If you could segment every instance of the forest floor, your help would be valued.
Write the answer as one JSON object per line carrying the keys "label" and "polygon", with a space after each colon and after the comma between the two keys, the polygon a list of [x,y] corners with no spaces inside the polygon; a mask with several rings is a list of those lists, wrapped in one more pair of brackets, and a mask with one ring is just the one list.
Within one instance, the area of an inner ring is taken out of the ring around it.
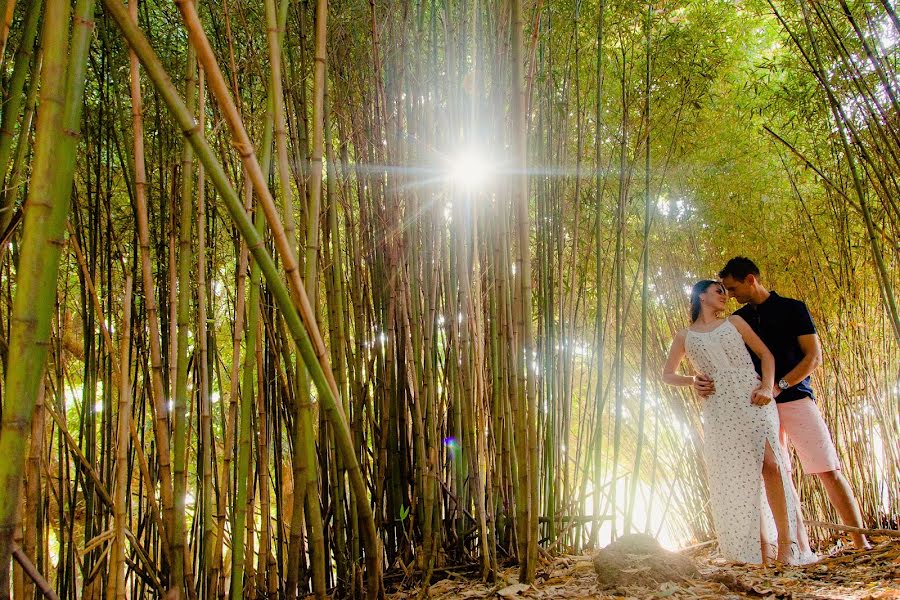
{"label": "forest floor", "polygon": [[[427,595],[434,600],[469,599],[551,599],[578,600],[591,598],[624,600],[652,598],[689,599],[736,599],[740,598],[793,599],[900,599],[900,539],[874,538],[872,550],[856,551],[843,547],[835,547],[817,563],[801,567],[744,565],[723,561],[711,545],[677,555],[691,560],[696,568],[689,576],[677,575],[669,581],[660,581],[649,575],[651,566],[624,569],[632,576],[626,584],[599,584],[593,555],[562,556],[540,567],[535,585],[518,584],[516,568],[502,569],[498,583],[488,584],[450,570],[436,572]],[[390,600],[410,600],[421,596],[421,589],[405,589],[389,594]]]}

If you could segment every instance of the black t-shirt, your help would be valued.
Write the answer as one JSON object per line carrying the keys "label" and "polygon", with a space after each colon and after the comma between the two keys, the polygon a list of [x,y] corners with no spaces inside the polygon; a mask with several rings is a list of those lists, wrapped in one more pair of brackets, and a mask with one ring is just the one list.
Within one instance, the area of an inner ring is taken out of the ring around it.
{"label": "black t-shirt", "polygon": [[[775,383],[796,367],[805,357],[798,340],[799,336],[816,333],[815,325],[805,304],[798,300],[779,296],[775,292],[771,292],[769,297],[759,305],[749,303],[734,312],[745,320],[773,354],[775,363]],[[801,382],[781,392],[776,399],[779,404],[807,397],[815,397],[808,377]],[[761,375],[761,361],[751,350],[751,356],[757,371]]]}

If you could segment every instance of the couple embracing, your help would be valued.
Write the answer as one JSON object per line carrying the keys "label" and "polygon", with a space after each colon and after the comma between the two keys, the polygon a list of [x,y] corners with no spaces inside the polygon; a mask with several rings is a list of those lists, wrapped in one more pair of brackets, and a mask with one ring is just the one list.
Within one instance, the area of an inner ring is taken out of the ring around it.
{"label": "couple embracing", "polygon": [[[788,439],[796,449],[805,473],[817,475],[845,524],[862,527],[858,505],[846,478],[842,475],[835,447],[814,399],[809,377],[821,361],[821,346],[811,317],[804,303],[769,292],[760,282],[760,271],[750,259],[735,256],[719,273],[719,279],[696,282],[691,292],[691,324],[674,337],[662,378],[669,385],[692,386],[702,398],[704,448],[713,517],[722,555],[729,560],[760,564],[772,559],[788,564],[807,564],[818,559],[809,544],[798,495],[791,480]],[[732,315],[722,318],[728,294],[744,305]],[[685,354],[698,375],[686,376],[675,373]],[[868,547],[864,536],[856,534],[853,539],[856,547]]]}

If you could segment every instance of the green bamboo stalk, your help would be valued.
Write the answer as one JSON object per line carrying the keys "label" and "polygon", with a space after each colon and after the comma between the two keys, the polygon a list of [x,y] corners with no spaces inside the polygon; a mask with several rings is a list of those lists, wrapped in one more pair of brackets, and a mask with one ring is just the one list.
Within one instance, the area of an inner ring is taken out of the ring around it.
{"label": "green bamboo stalk", "polygon": [[[26,488],[24,496],[26,511],[22,516],[24,531],[22,549],[24,553],[38,568],[42,568],[40,541],[43,536],[44,516],[42,489],[41,465],[46,449],[46,412],[44,408],[46,386],[43,380],[39,388],[31,425],[31,435],[29,451],[26,464],[25,481]],[[25,582],[23,598],[34,597],[34,582],[30,576]]]}
{"label": "green bamboo stalk", "polygon": [[[245,347],[242,382],[237,457],[236,491],[232,526],[232,564],[230,598],[238,600],[244,597],[243,584],[245,564],[250,555],[245,556],[245,535],[248,524],[248,490],[253,488],[249,477],[251,446],[251,423],[255,389],[254,382],[254,374],[256,370],[256,351],[258,340],[261,273],[254,264],[251,274]],[[258,235],[263,222],[257,214],[257,229],[252,230]]]}
{"label": "green bamboo stalk", "polygon": [[115,471],[115,484],[113,497],[114,525],[115,535],[110,556],[111,568],[107,588],[106,600],[125,599],[125,541],[126,519],[128,508],[126,493],[128,488],[128,461],[131,424],[131,382],[128,371],[130,348],[132,278],[128,274],[125,283],[125,293],[123,299],[123,315],[120,325],[119,363],[120,369],[119,394],[117,412],[117,437]]}
{"label": "green bamboo stalk", "polygon": [[647,133],[644,140],[645,148],[645,170],[644,174],[645,194],[642,264],[641,313],[640,403],[638,420],[637,441],[635,452],[634,466],[631,476],[631,484],[625,519],[625,534],[630,533],[637,490],[637,485],[641,477],[640,473],[644,436],[644,423],[647,400],[649,304],[650,300],[649,284],[651,215],[651,125],[650,121],[651,101],[651,64],[652,60],[651,49],[653,4],[651,0],[647,5],[645,25],[645,72],[644,87],[645,101],[643,118]]}
{"label": "green bamboo stalk", "polygon": [[271,497],[269,467],[269,422],[266,401],[266,380],[264,368],[262,327],[260,325],[259,341],[256,346],[255,361],[257,373],[257,471],[260,502],[260,521],[259,548],[257,568],[257,590],[268,597],[277,597],[278,588],[275,570],[274,557],[271,552]]}
{"label": "green bamboo stalk", "polygon": [[[470,286],[470,261],[468,244],[463,235],[457,235],[456,261],[456,267],[459,278],[460,314],[464,315],[464,322],[459,324],[460,350],[464,367],[461,371],[462,385],[464,392],[459,399],[463,428],[460,440],[463,453],[468,461],[470,489],[475,502],[475,513],[481,550],[481,575],[485,580],[491,575],[491,566],[484,498],[484,486],[479,464],[481,459],[476,440],[476,432],[479,428],[476,422],[475,407],[480,401],[473,382],[475,369],[474,353],[476,344],[471,342],[475,328],[475,311],[472,305]],[[459,213],[462,222],[474,228],[476,221],[468,214],[464,216],[462,212],[471,213],[471,203],[460,197],[460,204],[463,208]],[[469,227],[464,227],[463,231],[468,231]]]}
{"label": "green bamboo stalk", "polygon": [[[191,306],[193,298],[191,280],[193,257],[192,239],[194,172],[193,147],[185,141],[181,163],[181,194],[178,253],[177,351],[175,389],[173,408],[173,476],[174,516],[171,542],[172,558],[170,586],[183,594],[185,561],[191,559],[185,555],[185,515],[186,486],[185,453],[187,445],[186,423],[188,406],[188,334],[191,322]],[[196,113],[197,71],[195,52],[189,45],[185,81],[187,107],[192,115]]]}
{"label": "green bamboo stalk", "polygon": [[[25,457],[23,452],[46,359],[50,332],[50,318],[55,302],[58,266],[71,190],[72,171],[59,173],[60,141],[68,138],[64,133],[72,112],[80,112],[83,79],[67,79],[66,74],[74,70],[68,59],[68,33],[70,6],[66,0],[48,0],[45,9],[43,36],[44,59],[42,71],[41,110],[38,116],[32,184],[28,195],[19,262],[17,287],[10,324],[10,344],[18,350],[10,354],[4,390],[4,408],[0,425],[0,483],[4,492],[0,498],[0,599],[9,599],[9,567],[12,554],[12,544]],[[67,142],[64,149],[74,155],[74,143]],[[69,80],[74,84],[67,98]],[[72,54],[71,61],[76,61],[80,55]]]}
{"label": "green bamboo stalk", "polygon": [[596,216],[594,237],[595,285],[596,306],[595,311],[596,332],[595,339],[598,347],[593,356],[597,366],[597,380],[594,401],[594,433],[592,437],[593,455],[593,487],[592,510],[593,518],[590,537],[590,545],[597,546],[600,524],[600,505],[601,495],[599,491],[602,478],[602,428],[601,423],[604,405],[603,389],[605,358],[605,322],[602,298],[602,220],[601,215],[602,207],[603,181],[601,167],[601,143],[603,128],[603,107],[604,57],[603,53],[606,5],[605,0],[600,0],[598,8],[597,48],[596,57],[596,82],[595,127],[594,170],[595,168],[594,192]]}
{"label": "green bamboo stalk", "polygon": [[[39,87],[40,77],[36,76],[31,78],[26,94],[25,111],[20,128],[22,134],[18,138],[15,155],[12,161],[9,179],[3,191],[9,199],[9,209],[0,213],[0,223],[3,227],[2,232],[7,230],[14,214],[12,207],[24,186],[26,174],[26,157],[32,147],[32,125],[36,111]],[[42,60],[40,54],[38,54],[34,69],[36,73],[40,73]],[[5,244],[0,250],[0,258],[6,250]]]}
{"label": "green bamboo stalk", "polygon": [[284,209],[285,233],[292,247],[297,248],[297,240],[290,172],[287,139],[285,107],[282,74],[282,52],[281,41],[284,36],[284,25],[276,11],[275,0],[265,0],[265,13],[269,51],[271,96],[274,110],[274,132],[275,136],[278,176]]}
{"label": "green bamboo stalk", "polygon": [[[140,80],[140,64],[136,53],[129,48],[131,111],[132,109],[135,208],[144,302],[150,347],[151,377],[150,393],[160,486],[160,499],[165,530],[160,532],[165,542],[165,546],[171,548],[173,520],[173,486],[171,470],[167,396],[163,382],[162,345],[160,337],[159,307],[157,302],[153,271],[147,196],[148,185],[145,160],[143,103]],[[130,0],[128,9],[130,22],[137,26],[137,0]]]}
{"label": "green bamboo stalk", "polygon": [[[286,597],[290,600],[296,597],[301,558],[304,545],[302,534],[304,519],[308,510],[318,510],[318,493],[309,485],[310,471],[315,481],[314,439],[312,438],[311,411],[309,383],[304,371],[301,358],[297,356],[295,388],[294,395],[296,404],[292,436],[294,493],[290,531]],[[279,186],[283,197],[285,230],[288,244],[299,252],[296,229],[294,221],[291,181],[288,161],[285,114],[281,75],[281,42],[275,22],[275,11],[274,0],[266,0],[266,12],[271,68],[271,92],[274,111]],[[310,548],[311,559],[315,565],[325,565],[321,544],[315,548]],[[318,222],[314,220],[312,235],[307,231],[307,236],[316,235]],[[314,297],[310,290],[310,281],[306,280],[306,290],[309,296]],[[310,520],[318,522],[322,518],[309,515]],[[311,490],[314,498],[307,498]],[[316,276],[313,271],[312,287]],[[315,269],[315,255],[312,260]]]}
{"label": "green bamboo stalk", "polygon": [[[220,470],[220,478],[222,490],[219,496],[218,505],[216,542],[211,577],[214,587],[210,591],[210,597],[224,597],[225,592],[223,560],[226,515],[225,506],[232,493],[232,456],[234,452],[234,441],[238,410],[238,401],[240,381],[240,349],[245,336],[246,277],[249,258],[249,252],[246,242],[242,239],[239,249],[236,279],[234,330],[232,352],[232,366],[230,380],[229,407],[224,426],[225,431],[222,466]],[[263,163],[264,169],[267,161],[266,149],[271,146],[272,133],[271,120],[271,110],[269,110],[263,141]],[[244,189],[245,200],[244,206],[247,211],[252,210],[252,188],[248,184]]]}
{"label": "green bamboo stalk", "polygon": [[[34,0],[28,7],[23,25],[22,36],[16,55],[12,76],[8,88],[8,93],[4,103],[2,116],[0,122],[0,188],[5,182],[9,169],[15,131],[21,109],[26,98],[23,92],[30,63],[33,82],[38,79],[37,61],[32,61],[34,54],[34,46],[41,14],[42,0]],[[0,232],[5,230],[12,216],[13,190],[4,189],[0,193]],[[23,126],[20,130],[20,136],[27,138],[30,133]]]}
{"label": "green bamboo stalk", "polygon": [[521,513],[520,535],[525,539],[520,539],[520,582],[529,583],[534,580],[537,564],[539,496],[537,475],[533,468],[536,457],[536,441],[535,421],[537,413],[535,380],[528,372],[534,343],[532,334],[531,291],[532,277],[530,247],[530,230],[528,184],[525,168],[527,163],[526,114],[523,49],[524,25],[521,0],[510,0],[512,35],[510,50],[511,72],[510,110],[511,118],[511,151],[514,157],[517,175],[513,178],[511,191],[517,230],[518,252],[517,258],[518,272],[517,332],[519,336],[515,361],[517,376],[518,427],[517,446],[520,450],[519,476],[524,509]]}
{"label": "green bamboo stalk", "polygon": [[[215,550],[211,575],[212,583],[209,597],[225,598],[225,588],[223,559],[225,538],[226,505],[229,499],[236,503],[232,489],[232,457],[234,453],[234,440],[238,417],[238,398],[240,391],[240,349],[245,337],[246,276],[249,259],[249,251],[246,244],[242,239],[238,257],[232,362],[230,381],[229,406],[224,425],[225,430],[222,466],[220,470],[221,492],[219,493]],[[246,198],[245,209],[252,210],[252,188],[246,185],[244,194]],[[266,130],[271,133],[271,127]]]}
{"label": "green bamboo stalk", "polygon": [[625,240],[626,218],[626,206],[628,199],[629,181],[626,168],[629,138],[628,113],[624,108],[628,105],[628,91],[626,79],[627,73],[623,68],[619,81],[621,93],[621,134],[619,148],[619,165],[617,207],[615,222],[616,230],[615,257],[615,330],[614,377],[615,409],[613,429],[612,481],[610,491],[610,511],[613,518],[613,536],[618,535],[615,519],[617,512],[618,496],[617,492],[624,404],[624,377],[625,361],[624,356],[625,324],[627,317],[625,303],[625,272],[626,244]]}
{"label": "green bamboo stalk", "polygon": [[[313,146],[310,158],[310,171],[308,193],[305,270],[305,291],[308,298],[317,299],[317,266],[319,246],[319,218],[321,201],[324,146],[324,100],[326,81],[326,49],[328,6],[327,0],[316,0],[315,59],[313,90]],[[316,469],[315,436],[312,425],[312,406],[309,400],[309,392],[305,377],[299,377],[298,411],[299,427],[305,466],[305,496],[306,514],[309,524],[309,543],[311,554],[313,592],[320,600],[326,596],[324,535],[321,511],[319,505],[318,475]],[[289,185],[288,181],[282,181],[282,186]],[[302,372],[298,364],[298,374]],[[295,486],[302,482],[295,481]]]}
{"label": "green bamboo stalk", "polygon": [[[325,279],[329,310],[329,324],[333,362],[337,367],[337,379],[341,386],[341,396],[345,413],[350,415],[347,364],[347,342],[344,325],[345,313],[341,246],[337,212],[338,194],[337,170],[333,144],[331,105],[329,91],[325,89],[325,122],[324,126],[327,163],[327,185],[326,189],[328,209],[326,246],[330,265]],[[343,459],[335,448],[336,458],[332,485],[335,509],[335,521],[334,532],[337,575],[337,589],[334,595],[346,594],[349,589],[347,585],[352,575],[347,560],[349,556],[347,547],[350,534],[348,529],[345,504],[343,496],[346,488],[346,472]],[[329,445],[333,446],[333,434],[329,431]]]}
{"label": "green bamboo stalk", "polygon": [[[198,167],[197,214],[198,227],[197,240],[198,244],[197,275],[197,334],[199,353],[200,444],[202,449],[200,459],[202,474],[202,517],[200,534],[203,575],[199,580],[203,583],[208,594],[211,582],[209,575],[213,559],[213,547],[216,533],[213,522],[213,484],[212,477],[216,464],[213,450],[212,421],[210,402],[210,386],[207,309],[207,243],[206,236],[207,224],[205,170],[201,163]],[[206,104],[205,79],[202,69],[199,74],[199,118],[201,130],[205,131],[206,119]]]}

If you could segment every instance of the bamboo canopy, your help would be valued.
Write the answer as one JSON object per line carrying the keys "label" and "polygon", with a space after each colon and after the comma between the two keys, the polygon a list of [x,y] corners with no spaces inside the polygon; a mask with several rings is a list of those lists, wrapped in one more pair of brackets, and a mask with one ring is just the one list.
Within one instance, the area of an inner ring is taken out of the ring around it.
{"label": "bamboo canopy", "polygon": [[[550,555],[588,551],[630,532],[647,532],[672,548],[708,541],[713,534],[699,403],[689,390],[664,387],[658,374],[673,334],[687,323],[687,289],[738,254],[755,259],[769,288],[808,303],[825,351],[813,385],[868,528],[897,529],[900,510],[900,183],[900,18],[886,0],[823,1],[389,0],[0,0],[0,598],[275,598],[381,598],[397,583],[427,583],[442,569],[467,566],[486,581],[513,563],[529,583]],[[794,475],[808,520],[825,524],[839,521],[821,485],[797,466]],[[833,530],[815,524],[810,536],[822,542]]]}

